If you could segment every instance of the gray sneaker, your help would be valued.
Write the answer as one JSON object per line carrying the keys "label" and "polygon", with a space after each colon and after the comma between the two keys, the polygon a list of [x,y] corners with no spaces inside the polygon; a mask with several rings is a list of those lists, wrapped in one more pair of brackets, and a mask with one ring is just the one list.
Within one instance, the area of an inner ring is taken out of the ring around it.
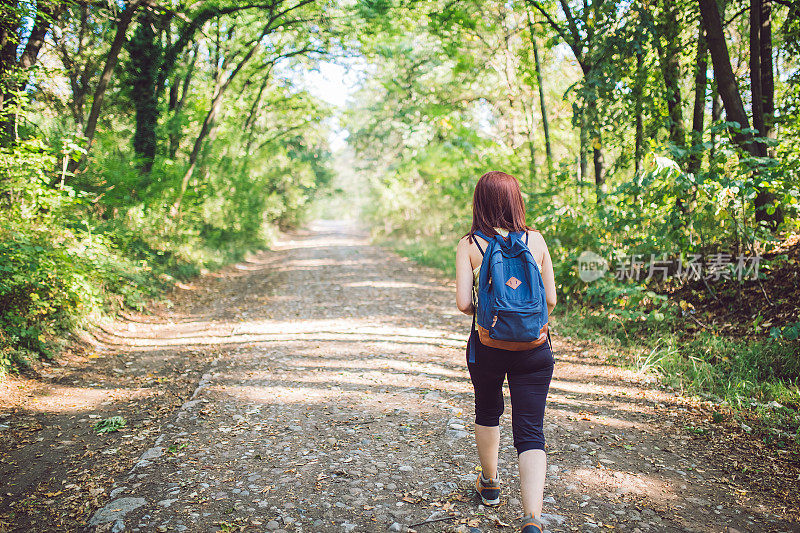
{"label": "gray sneaker", "polygon": [[543,533],[543,525],[540,520],[536,519],[531,515],[526,515],[523,519],[521,533]]}
{"label": "gray sneaker", "polygon": [[500,482],[498,478],[486,480],[480,472],[476,479],[475,485],[476,491],[480,497],[484,505],[493,506],[499,505],[500,501]]}

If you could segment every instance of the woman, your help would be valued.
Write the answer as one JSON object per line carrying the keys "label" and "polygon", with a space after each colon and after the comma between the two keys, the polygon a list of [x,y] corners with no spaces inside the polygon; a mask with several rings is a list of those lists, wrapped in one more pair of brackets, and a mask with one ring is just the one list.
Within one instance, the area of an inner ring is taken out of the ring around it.
{"label": "woman", "polygon": [[[475,363],[467,362],[475,393],[475,437],[482,471],[476,480],[476,489],[485,505],[497,505],[500,501],[500,482],[497,470],[500,434],[499,419],[504,409],[502,387],[507,374],[512,404],[512,427],[514,442],[518,455],[522,503],[525,515],[522,527],[522,533],[542,532],[541,514],[546,468],[546,457],[544,449],[543,420],[545,403],[553,371],[554,361],[549,341],[529,350],[511,351],[481,345],[478,334],[472,334],[469,343],[475,343]],[[499,234],[505,236],[510,232],[527,232],[528,246],[541,272],[549,316],[556,304],[556,292],[552,263],[545,240],[538,231],[530,229],[525,222],[525,211],[519,184],[514,177],[502,172],[494,171],[483,174],[476,186],[473,199],[473,220],[471,230],[458,244],[456,257],[457,277],[457,305],[460,311],[471,316],[475,311],[478,277],[483,253],[488,243],[474,233],[479,232],[491,238]]]}

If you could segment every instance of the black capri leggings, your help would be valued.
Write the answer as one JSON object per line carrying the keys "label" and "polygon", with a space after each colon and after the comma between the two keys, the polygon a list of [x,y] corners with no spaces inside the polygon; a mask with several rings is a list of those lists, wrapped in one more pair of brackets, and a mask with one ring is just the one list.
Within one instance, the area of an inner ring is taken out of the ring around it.
{"label": "black capri leggings", "polygon": [[554,358],[548,341],[532,350],[520,351],[510,351],[489,347],[480,343],[477,334],[472,334],[469,342],[475,342],[476,363],[467,363],[475,394],[475,423],[484,426],[499,426],[499,420],[504,410],[504,401],[502,387],[507,374],[512,408],[512,422],[513,442],[518,454],[531,449],[544,449],[543,419],[546,400],[554,368]]}

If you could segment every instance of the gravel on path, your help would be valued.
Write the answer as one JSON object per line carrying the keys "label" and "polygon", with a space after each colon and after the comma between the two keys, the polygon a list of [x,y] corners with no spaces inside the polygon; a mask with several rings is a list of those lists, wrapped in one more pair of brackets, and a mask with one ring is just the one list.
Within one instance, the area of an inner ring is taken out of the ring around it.
{"label": "gravel on path", "polygon": [[[453,283],[370,243],[367,236],[342,223],[317,222],[307,231],[286,235],[275,250],[261,253],[186,290],[193,293],[174,307],[175,320],[124,334],[124,344],[137,349],[180,350],[187,346],[216,346],[215,357],[192,393],[124,474],[120,473],[85,524],[93,531],[460,532],[515,531],[521,514],[515,451],[511,443],[509,403],[502,421],[500,475],[504,485],[500,507],[483,508],[472,488],[478,465],[472,437],[473,397],[463,353],[470,320],[455,309]],[[764,499],[732,490],[730,470],[704,452],[704,441],[685,429],[694,415],[672,395],[655,387],[650,378],[613,366],[593,356],[580,342],[553,336],[556,365],[545,421],[549,465],[543,518],[548,531],[800,531],[800,523]]]}

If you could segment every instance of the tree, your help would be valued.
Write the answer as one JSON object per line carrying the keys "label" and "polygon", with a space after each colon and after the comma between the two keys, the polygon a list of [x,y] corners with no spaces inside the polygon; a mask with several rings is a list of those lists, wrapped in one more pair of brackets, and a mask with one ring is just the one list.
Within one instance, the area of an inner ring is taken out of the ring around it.
{"label": "tree", "polygon": [[133,143],[134,151],[140,163],[140,169],[144,175],[150,174],[155,157],[157,141],[156,134],[159,113],[156,90],[161,58],[158,33],[156,29],[157,19],[152,10],[146,9],[139,16],[137,28],[127,46],[130,58],[128,73],[131,80],[131,96],[136,110]]}
{"label": "tree", "polygon": [[593,154],[595,184],[598,200],[602,197],[602,190],[605,179],[605,162],[603,154],[603,137],[600,122],[600,86],[603,82],[602,66],[604,58],[601,52],[600,42],[612,28],[616,13],[615,3],[595,0],[575,11],[566,0],[559,1],[564,21],[560,22],[547,10],[543,2],[536,0],[527,0],[528,4],[542,14],[546,22],[569,47],[583,72],[581,119],[581,140],[582,170],[586,166],[583,160],[584,147],[588,141]]}
{"label": "tree", "polygon": [[693,147],[689,159],[687,168],[688,172],[695,174],[699,172],[702,161],[701,154],[698,147],[702,142],[702,138],[704,127],[705,111],[706,113],[707,87],[708,83],[707,76],[707,46],[704,29],[701,22],[698,28],[695,74],[694,93],[694,103],[693,107],[691,140]]}
{"label": "tree", "polygon": [[[732,133],[735,142],[746,152],[755,157],[767,156],[763,143],[755,142],[752,135],[748,132],[750,125],[739,89],[738,83],[732,69],[719,11],[716,0],[699,0],[699,5],[714,70],[715,81],[725,110],[727,120],[737,124]],[[751,83],[754,87],[753,96],[754,121],[758,121],[758,125],[764,127],[763,116],[763,87],[761,83],[761,69],[760,65],[761,43],[760,19],[761,7],[761,0],[752,0],[750,10],[751,32],[750,36],[751,66]],[[783,214],[776,202],[776,196],[764,187],[759,187],[754,204],[756,221],[770,223],[774,228],[783,221]],[[770,214],[769,207],[775,209]]]}
{"label": "tree", "polygon": [[[315,0],[300,0],[292,5],[284,6],[282,0],[276,0],[269,11],[266,22],[254,37],[246,37],[243,46],[237,50],[229,50],[217,71],[211,105],[201,126],[188,159],[188,166],[180,183],[178,194],[169,213],[175,218],[179,215],[182,201],[196,168],[204,143],[214,130],[216,118],[220,111],[225,93],[234,81],[248,64],[265,45],[265,38],[271,34],[289,30],[301,22],[306,22],[301,18],[292,18],[288,15]],[[274,63],[282,59],[321,51],[310,44],[305,45],[297,43],[287,45],[283,43],[270,43],[273,49],[281,50],[270,57],[261,59],[261,68],[270,69]],[[231,42],[239,27],[230,26],[226,41]],[[221,42],[216,50],[220,51]],[[288,49],[282,50],[282,44]]]}
{"label": "tree", "polygon": [[[0,5],[0,142],[7,144],[16,138],[16,117],[13,110],[16,94],[25,89],[27,71],[36,64],[46,35],[52,24],[66,8],[65,3],[57,0],[39,0],[32,14],[24,13],[24,7],[7,2]],[[17,58],[17,49],[24,41],[25,45]],[[27,32],[27,25],[30,21],[30,33]]]}
{"label": "tree", "polygon": [[682,47],[680,36],[682,25],[681,17],[682,11],[679,3],[669,0],[660,0],[659,20],[656,26],[657,33],[655,40],[659,54],[661,70],[664,82],[668,112],[669,140],[678,148],[682,150],[685,146],[685,128],[683,116],[683,105],[680,87],[681,75],[680,54]]}
{"label": "tree", "polygon": [[190,85],[198,58],[199,47],[196,43],[186,55],[185,63],[184,67],[185,71],[182,75],[175,74],[170,85],[170,90],[168,102],[168,110],[170,114],[168,129],[168,153],[170,159],[174,159],[177,153],[181,137],[180,119],[189,91]]}
{"label": "tree", "polygon": [[534,24],[530,12],[526,9],[526,13],[529,29],[531,45],[534,57],[534,65],[536,74],[542,123],[543,132],[545,140],[546,157],[548,172],[548,176],[552,179],[553,169],[553,158],[549,124],[545,95],[541,61],[540,62],[539,49],[537,36],[534,30]]}
{"label": "tree", "polygon": [[128,0],[116,20],[114,37],[106,57],[104,66],[98,82],[95,88],[91,108],[83,132],[83,136],[87,145],[84,156],[71,160],[68,166],[68,172],[73,173],[79,168],[92,145],[100,116],[104,97],[119,59],[119,54],[127,40],[126,33],[136,13],[144,5],[144,0]]}

